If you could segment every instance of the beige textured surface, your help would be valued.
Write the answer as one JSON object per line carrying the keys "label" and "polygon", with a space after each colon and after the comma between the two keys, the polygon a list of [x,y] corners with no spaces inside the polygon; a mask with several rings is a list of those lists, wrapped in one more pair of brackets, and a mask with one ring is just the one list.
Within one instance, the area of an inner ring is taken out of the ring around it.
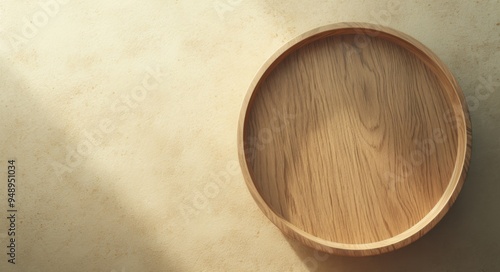
{"label": "beige textured surface", "polygon": [[[248,1],[236,0],[198,1],[40,1],[58,3],[48,8],[49,14],[35,1],[5,1],[0,2],[0,140],[0,181],[0,218],[6,218],[6,159],[16,158],[18,167],[17,265],[8,265],[6,253],[7,223],[3,219],[0,228],[0,271],[393,271],[500,271],[500,223],[498,216],[500,181],[499,155],[500,111],[499,45],[500,41],[499,1],[435,1],[401,2],[397,9],[386,1]],[[236,132],[239,110],[248,85],[261,64],[282,44],[303,32],[322,25],[340,21],[364,21],[384,24],[410,34],[425,44],[447,63],[469,98],[474,137],[472,159],[468,179],[455,205],[437,227],[417,242],[396,252],[376,257],[354,259],[320,254],[284,238],[258,209],[246,189],[237,163]]]}

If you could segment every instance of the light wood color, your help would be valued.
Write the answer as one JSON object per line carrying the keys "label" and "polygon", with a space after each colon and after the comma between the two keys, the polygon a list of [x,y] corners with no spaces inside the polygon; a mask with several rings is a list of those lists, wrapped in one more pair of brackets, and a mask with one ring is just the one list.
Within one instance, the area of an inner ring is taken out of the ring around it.
{"label": "light wood color", "polygon": [[238,132],[238,145],[241,168],[250,193],[267,217],[286,234],[313,248],[331,253],[356,256],[380,254],[409,244],[430,230],[445,214],[459,193],[466,175],[471,151],[471,128],[466,104],[461,90],[453,76],[441,61],[427,48],[409,36],[388,28],[362,23],[342,23],[319,28],[306,33],[288,43],[265,63],[252,83],[243,104]]}

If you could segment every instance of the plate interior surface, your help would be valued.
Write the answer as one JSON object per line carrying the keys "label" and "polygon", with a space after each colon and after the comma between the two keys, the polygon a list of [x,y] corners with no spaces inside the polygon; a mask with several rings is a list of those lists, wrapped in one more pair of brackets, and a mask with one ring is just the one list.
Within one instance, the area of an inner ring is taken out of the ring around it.
{"label": "plate interior surface", "polygon": [[318,39],[291,52],[266,74],[257,86],[248,109],[244,125],[245,158],[252,181],[263,200],[276,215],[305,232],[324,240],[348,244],[367,244],[388,239],[409,229],[430,212],[442,196],[451,180],[457,157],[457,140],[456,121],[448,116],[453,109],[449,93],[436,74],[417,56],[405,48],[382,37],[364,36],[360,47],[359,35],[343,34]]}

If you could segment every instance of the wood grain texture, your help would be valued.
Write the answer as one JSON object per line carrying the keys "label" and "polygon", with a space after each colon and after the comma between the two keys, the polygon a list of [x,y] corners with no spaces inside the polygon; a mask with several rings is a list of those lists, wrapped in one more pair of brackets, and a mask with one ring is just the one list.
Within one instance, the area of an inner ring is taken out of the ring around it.
{"label": "wood grain texture", "polygon": [[423,235],[441,219],[455,199],[464,181],[471,151],[471,134],[469,117],[463,95],[456,81],[442,62],[424,46],[408,36],[388,28],[366,24],[346,23],[332,25],[310,31],[287,44],[266,62],[251,85],[243,105],[238,132],[238,148],[240,152],[240,161],[247,186],[260,208],[284,233],[314,248],[331,253],[359,256],[383,253],[408,244]]}

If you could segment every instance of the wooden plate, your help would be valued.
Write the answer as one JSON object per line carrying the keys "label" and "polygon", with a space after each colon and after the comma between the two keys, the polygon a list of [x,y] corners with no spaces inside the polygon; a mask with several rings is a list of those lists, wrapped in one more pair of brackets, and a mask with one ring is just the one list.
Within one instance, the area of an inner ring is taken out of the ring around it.
{"label": "wooden plate", "polygon": [[265,63],[252,83],[243,104],[238,131],[238,147],[241,167],[249,190],[258,205],[269,219],[286,234],[313,248],[331,253],[358,256],[380,254],[407,245],[429,231],[445,214],[459,193],[465,178],[471,151],[471,129],[466,103],[460,88],[449,70],[429,49],[411,37],[389,28],[362,23],[343,23],[323,27],[307,32],[284,46]]}

